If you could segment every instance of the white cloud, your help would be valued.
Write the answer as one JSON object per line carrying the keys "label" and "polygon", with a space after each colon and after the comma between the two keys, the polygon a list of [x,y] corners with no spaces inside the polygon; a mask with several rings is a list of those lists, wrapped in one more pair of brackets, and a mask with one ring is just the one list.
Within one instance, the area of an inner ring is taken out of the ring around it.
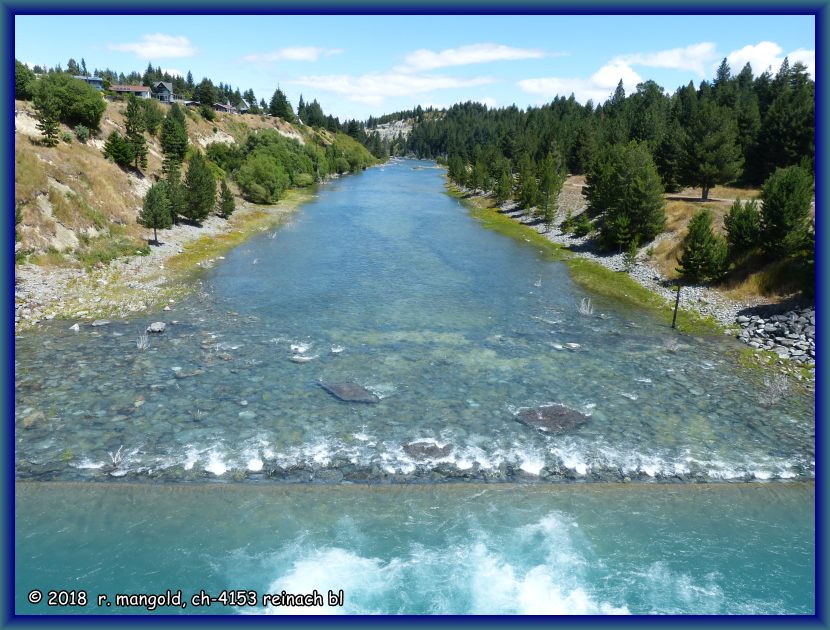
{"label": "white cloud", "polygon": [[[784,59],[783,48],[775,42],[763,41],[755,45],[748,45],[740,49],[733,51],[726,56],[733,74],[739,73],[746,63],[750,63],[754,75],[757,76],[770,69],[773,74],[777,72]],[[815,51],[800,48],[787,54],[790,65],[798,61],[806,65],[810,74],[815,79]]]}
{"label": "white cloud", "polygon": [[421,72],[446,67],[501,61],[540,58],[548,56],[560,56],[567,53],[549,53],[539,49],[529,49],[517,48],[489,43],[482,43],[462,46],[437,52],[425,49],[419,49],[407,55],[404,60],[404,64],[394,69],[400,72]]}
{"label": "white cloud", "polygon": [[165,73],[175,77],[183,77],[184,73],[180,70],[175,68],[162,68],[162,73]]}
{"label": "white cloud", "polygon": [[684,47],[660,51],[652,53],[636,53],[616,56],[611,63],[664,68],[689,71],[693,72],[702,77],[706,76],[708,67],[712,61],[718,57],[716,46],[713,42],[703,42]]}
{"label": "white cloud", "polygon": [[242,60],[248,62],[263,62],[296,61],[315,62],[322,56],[329,56],[342,53],[343,49],[332,49],[310,46],[296,46],[292,47],[288,47],[265,53],[257,53],[244,56]]}
{"label": "white cloud", "polygon": [[173,36],[160,33],[142,35],[142,42],[117,44],[111,44],[107,47],[112,50],[131,52],[144,59],[188,57],[195,55],[197,50],[185,36]]}
{"label": "white cloud", "polygon": [[616,61],[608,64],[601,68],[589,78],[568,78],[554,77],[527,79],[518,81],[518,85],[523,91],[540,96],[544,100],[549,100],[556,96],[569,96],[572,92],[576,99],[583,103],[590,99],[596,104],[602,103],[610,97],[616,88],[617,84],[621,79],[627,93],[631,93],[642,79],[631,67],[624,63]]}
{"label": "white cloud", "polygon": [[492,109],[497,107],[497,101],[492,97],[488,97],[490,96],[479,99],[479,102],[489,108]]}
{"label": "white cloud", "polygon": [[357,75],[333,75],[303,76],[288,83],[334,92],[350,100],[376,106],[381,105],[387,97],[405,97],[432,92],[434,90],[472,87],[492,83],[494,79],[487,77],[477,77],[466,79],[437,75],[420,75],[396,72]]}

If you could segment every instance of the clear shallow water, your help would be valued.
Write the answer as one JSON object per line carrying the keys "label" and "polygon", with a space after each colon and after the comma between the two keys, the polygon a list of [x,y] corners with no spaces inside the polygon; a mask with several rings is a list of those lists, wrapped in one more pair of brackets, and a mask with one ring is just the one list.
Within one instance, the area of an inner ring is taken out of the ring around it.
{"label": "clear shallow water", "polygon": [[252,589],[262,593],[344,590],[344,607],[326,610],[278,608],[158,608],[155,613],[338,613],[723,614],[814,614],[813,483],[766,484],[650,485],[643,484],[513,485],[450,484],[410,486],[34,483],[21,482],[16,486],[16,613],[146,613],[146,608],[51,608],[26,602],[31,588],[84,589],[94,603],[99,593],[155,593],[181,589],[186,601],[201,589],[217,595],[222,589]]}
{"label": "clear shallow water", "polygon": [[[371,170],[321,188],[317,199],[301,209],[289,226],[249,241],[204,275],[201,291],[164,313],[73,333],[66,321],[16,339],[16,474],[19,479],[60,480],[282,480],[306,482],[488,480],[656,480],[695,481],[802,479],[814,477],[814,398],[794,391],[770,409],[758,403],[758,376],[740,369],[728,354],[738,346],[728,338],[705,339],[679,335],[644,314],[585,292],[571,281],[564,265],[544,261],[535,249],[481,228],[443,189],[443,171],[409,161]],[[591,415],[588,422],[572,432],[550,437],[514,421],[517,410],[557,402]],[[317,385],[319,380],[359,382],[382,398],[376,406],[338,402]],[[414,440],[452,446],[447,456],[414,460],[401,447]],[[135,337],[149,322],[161,319],[169,324],[146,351],[136,350]],[[582,297],[592,297],[596,314],[582,317],[576,309]],[[123,460],[115,470],[107,464],[122,445]],[[294,354],[312,358],[305,364],[291,362]],[[579,344],[578,350],[556,349],[566,343]]]}

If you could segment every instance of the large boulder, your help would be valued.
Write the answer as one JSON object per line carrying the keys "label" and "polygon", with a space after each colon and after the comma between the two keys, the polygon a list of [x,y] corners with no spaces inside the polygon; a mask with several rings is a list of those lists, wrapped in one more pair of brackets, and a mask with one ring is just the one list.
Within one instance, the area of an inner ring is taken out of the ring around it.
{"label": "large boulder", "polygon": [[332,383],[320,381],[319,384],[322,388],[341,401],[373,404],[379,402],[379,399],[371,392],[365,388],[355,383],[347,382]]}
{"label": "large boulder", "polygon": [[402,445],[404,452],[411,457],[418,459],[430,459],[446,457],[452,451],[452,445],[439,446],[431,442],[412,442],[407,444]]}
{"label": "large boulder", "polygon": [[163,322],[153,322],[147,327],[146,332],[151,333],[163,333],[167,325]]}
{"label": "large boulder", "polygon": [[558,404],[553,404],[537,408],[524,410],[518,413],[515,417],[517,421],[530,427],[548,433],[560,433],[574,429],[587,422],[588,416],[568,407]]}

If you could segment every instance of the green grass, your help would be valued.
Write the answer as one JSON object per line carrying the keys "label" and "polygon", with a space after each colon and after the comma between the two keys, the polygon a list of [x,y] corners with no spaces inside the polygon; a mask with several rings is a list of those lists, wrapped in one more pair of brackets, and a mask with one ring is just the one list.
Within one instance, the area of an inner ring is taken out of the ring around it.
{"label": "green grass", "polygon": [[[584,288],[599,294],[654,313],[665,323],[670,324],[673,316],[673,304],[668,304],[665,299],[636,282],[626,273],[613,271],[597,263],[574,255],[561,245],[551,242],[533,228],[520,223],[497,211],[489,198],[466,198],[454,187],[448,185],[448,194],[461,200],[469,209],[472,215],[480,220],[485,227],[535,247],[549,260],[557,260],[566,262],[574,281]],[[691,311],[679,310],[677,320],[678,330],[693,334],[722,334],[724,328],[713,319]]]}
{"label": "green grass", "polygon": [[89,240],[87,244],[82,246],[76,253],[79,262],[87,269],[94,267],[97,263],[108,264],[113,260],[120,257],[139,255],[148,255],[150,251],[148,245],[139,243],[127,236],[115,233],[108,236]]}

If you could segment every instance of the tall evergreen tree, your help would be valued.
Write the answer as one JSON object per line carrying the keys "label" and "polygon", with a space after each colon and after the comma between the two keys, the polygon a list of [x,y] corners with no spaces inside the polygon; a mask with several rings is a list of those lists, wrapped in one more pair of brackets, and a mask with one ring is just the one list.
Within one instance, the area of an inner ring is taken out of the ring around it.
{"label": "tall evergreen tree", "polygon": [[165,182],[161,181],[150,187],[144,198],[142,209],[139,213],[137,219],[138,224],[144,227],[153,229],[154,233],[154,241],[157,246],[159,243],[157,233],[157,229],[169,229],[172,225],[172,219],[170,211],[170,203],[167,195]]}
{"label": "tall evergreen tree", "polygon": [[546,225],[552,226],[558,211],[558,199],[564,180],[564,165],[561,156],[556,148],[552,148],[542,162],[539,175],[540,210]]}
{"label": "tall evergreen tree", "polygon": [[33,105],[36,113],[37,127],[43,135],[43,144],[52,147],[56,146],[58,142],[59,121],[61,104],[59,98],[49,87],[46,81],[41,79],[35,83],[33,94]]}
{"label": "tall evergreen tree", "polygon": [[731,182],[741,174],[742,158],[737,142],[737,130],[735,120],[729,111],[710,101],[699,102],[694,112],[685,138],[683,169],[684,178],[687,184],[702,188],[702,199],[706,200],[711,188],[717,184]]}
{"label": "tall evergreen tree", "polygon": [[216,199],[216,184],[214,176],[200,151],[196,152],[191,159],[185,179],[186,199],[185,217],[197,223],[204,221],[214,207]]}
{"label": "tall evergreen tree", "polygon": [[169,172],[173,167],[180,168],[186,153],[188,142],[185,117],[178,105],[173,103],[165,116],[162,127],[160,140],[163,154],[163,169],[165,173]]}
{"label": "tall evergreen tree", "polygon": [[130,147],[133,158],[134,167],[137,169],[146,168],[148,151],[144,133],[146,126],[144,112],[143,108],[136,97],[130,94],[125,114],[125,135]]}
{"label": "tall evergreen tree", "polygon": [[294,122],[294,114],[290,104],[285,95],[279,88],[277,88],[271,100],[269,111],[272,116],[281,118],[288,122]]}

